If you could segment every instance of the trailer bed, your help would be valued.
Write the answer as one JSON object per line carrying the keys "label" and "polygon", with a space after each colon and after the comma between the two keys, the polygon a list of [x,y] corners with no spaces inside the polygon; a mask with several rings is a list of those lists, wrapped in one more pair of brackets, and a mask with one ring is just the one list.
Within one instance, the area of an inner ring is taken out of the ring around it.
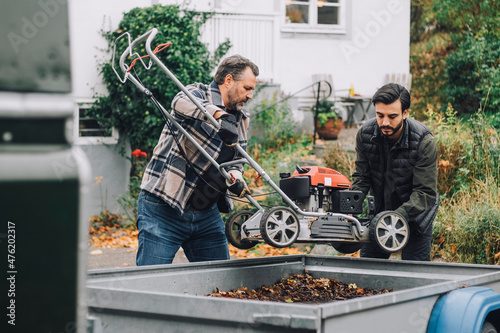
{"label": "trailer bed", "polygon": [[[343,257],[330,257],[306,255],[287,256],[169,265],[89,271],[87,285],[89,313],[92,325],[103,332],[171,331],[176,332],[274,332],[278,329],[290,332],[363,332],[369,329],[387,332],[426,332],[431,314],[437,300],[448,292],[465,287],[484,286],[500,293],[500,268],[495,266],[385,260]],[[206,297],[205,295],[214,292],[216,287],[223,291],[246,287],[252,289],[275,283],[281,279],[305,270],[316,278],[327,278],[372,289],[394,289],[391,293],[321,304],[307,304],[285,303]]]}

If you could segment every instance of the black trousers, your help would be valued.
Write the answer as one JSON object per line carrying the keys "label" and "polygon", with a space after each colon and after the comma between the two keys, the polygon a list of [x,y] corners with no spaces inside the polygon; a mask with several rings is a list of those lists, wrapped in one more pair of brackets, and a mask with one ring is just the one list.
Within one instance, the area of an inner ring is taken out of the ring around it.
{"label": "black trousers", "polygon": [[[407,245],[402,249],[402,260],[425,261],[430,261],[430,256],[432,237],[432,226],[428,227],[424,234],[418,231],[414,223],[410,223],[410,237]],[[367,243],[361,248],[360,257],[388,259],[391,254],[382,251],[374,241]]]}

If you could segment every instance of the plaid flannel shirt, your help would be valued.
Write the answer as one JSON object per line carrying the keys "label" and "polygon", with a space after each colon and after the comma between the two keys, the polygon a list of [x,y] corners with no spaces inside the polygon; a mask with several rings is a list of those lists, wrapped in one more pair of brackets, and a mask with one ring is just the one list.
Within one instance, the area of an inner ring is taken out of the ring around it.
{"label": "plaid flannel shirt", "polygon": [[[185,210],[188,201],[199,179],[210,166],[210,161],[203,156],[189,140],[173,125],[167,123],[163,130],[158,143],[153,152],[152,158],[145,169],[141,185],[142,189],[159,197],[181,213]],[[182,126],[215,161],[219,155],[223,143],[217,133],[217,129],[183,92],[179,92],[174,98],[172,102],[173,115]],[[201,104],[212,116],[218,110],[226,110],[217,84],[213,81],[209,86],[199,83],[195,83],[186,87],[191,94],[198,98]],[[238,127],[239,135],[239,144],[246,150],[249,115],[246,110],[242,110],[242,116]],[[222,195],[218,205],[221,211],[231,211],[233,206],[232,200],[226,195]],[[185,155],[191,162],[195,170],[188,165],[174,137],[176,135]],[[243,164],[237,167],[243,170]],[[235,155],[235,159],[241,157]]]}

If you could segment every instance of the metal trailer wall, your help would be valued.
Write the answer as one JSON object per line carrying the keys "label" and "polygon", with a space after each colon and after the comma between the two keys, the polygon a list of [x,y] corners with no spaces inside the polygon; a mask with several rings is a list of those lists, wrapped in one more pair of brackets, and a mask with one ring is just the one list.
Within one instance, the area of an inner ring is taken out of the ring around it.
{"label": "metal trailer wall", "polygon": [[[367,330],[390,332],[425,332],[435,303],[441,295],[464,286],[486,286],[500,293],[500,268],[491,266],[393,261],[339,257],[288,256],[191,264],[184,264],[90,271],[87,286],[89,312],[95,332],[133,332],[137,331],[160,332],[274,332],[278,331],[297,332],[363,332]],[[241,287],[256,288],[262,285],[270,285],[295,273],[301,273],[305,269],[315,277],[335,279],[347,283],[355,283],[360,287],[395,289],[392,293],[323,304],[296,304],[204,297],[217,288],[227,291]]]}

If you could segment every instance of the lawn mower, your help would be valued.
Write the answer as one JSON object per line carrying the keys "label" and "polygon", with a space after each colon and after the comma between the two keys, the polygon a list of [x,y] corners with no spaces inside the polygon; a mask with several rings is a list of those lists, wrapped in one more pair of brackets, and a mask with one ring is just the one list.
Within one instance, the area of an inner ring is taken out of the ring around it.
{"label": "lawn mower", "polygon": [[[226,179],[231,180],[226,168],[239,164],[246,164],[253,168],[282,199],[284,205],[266,209],[248,193],[245,197],[256,209],[238,211],[230,216],[226,222],[226,235],[229,242],[237,248],[249,249],[261,241],[278,248],[287,247],[297,242],[308,243],[329,243],[338,251],[344,253],[357,252],[365,242],[375,242],[384,252],[391,253],[401,250],[408,242],[410,229],[407,221],[399,214],[394,211],[384,211],[374,216],[375,204],[372,196],[365,197],[362,192],[351,190],[351,184],[345,176],[335,170],[318,166],[297,166],[293,174],[281,173],[278,187],[267,173],[247,153],[239,144],[234,147],[243,158],[219,164],[199,145],[176,120],[173,114],[169,112],[156,100],[151,91],[142,84],[139,78],[130,73],[137,60],[147,69],[151,68],[153,62],[162,69],[204,114],[206,118],[215,128],[219,129],[219,124],[158,58],[156,54],[171,45],[171,43],[161,44],[152,51],[151,44],[159,30],[153,28],[133,41],[127,32],[119,36],[115,42],[112,63],[113,70],[123,84],[129,80],[161,111],[168,121],[180,131],[221,173]],[[128,37],[128,46],[121,55],[119,61],[119,69],[124,73],[122,78],[115,67],[116,43],[124,37]],[[132,50],[144,40],[147,55],[141,56]],[[363,204],[366,200],[367,212],[365,218],[357,218],[363,211]],[[124,64],[127,57],[135,58],[130,65]],[[143,59],[150,57],[147,66]]]}

